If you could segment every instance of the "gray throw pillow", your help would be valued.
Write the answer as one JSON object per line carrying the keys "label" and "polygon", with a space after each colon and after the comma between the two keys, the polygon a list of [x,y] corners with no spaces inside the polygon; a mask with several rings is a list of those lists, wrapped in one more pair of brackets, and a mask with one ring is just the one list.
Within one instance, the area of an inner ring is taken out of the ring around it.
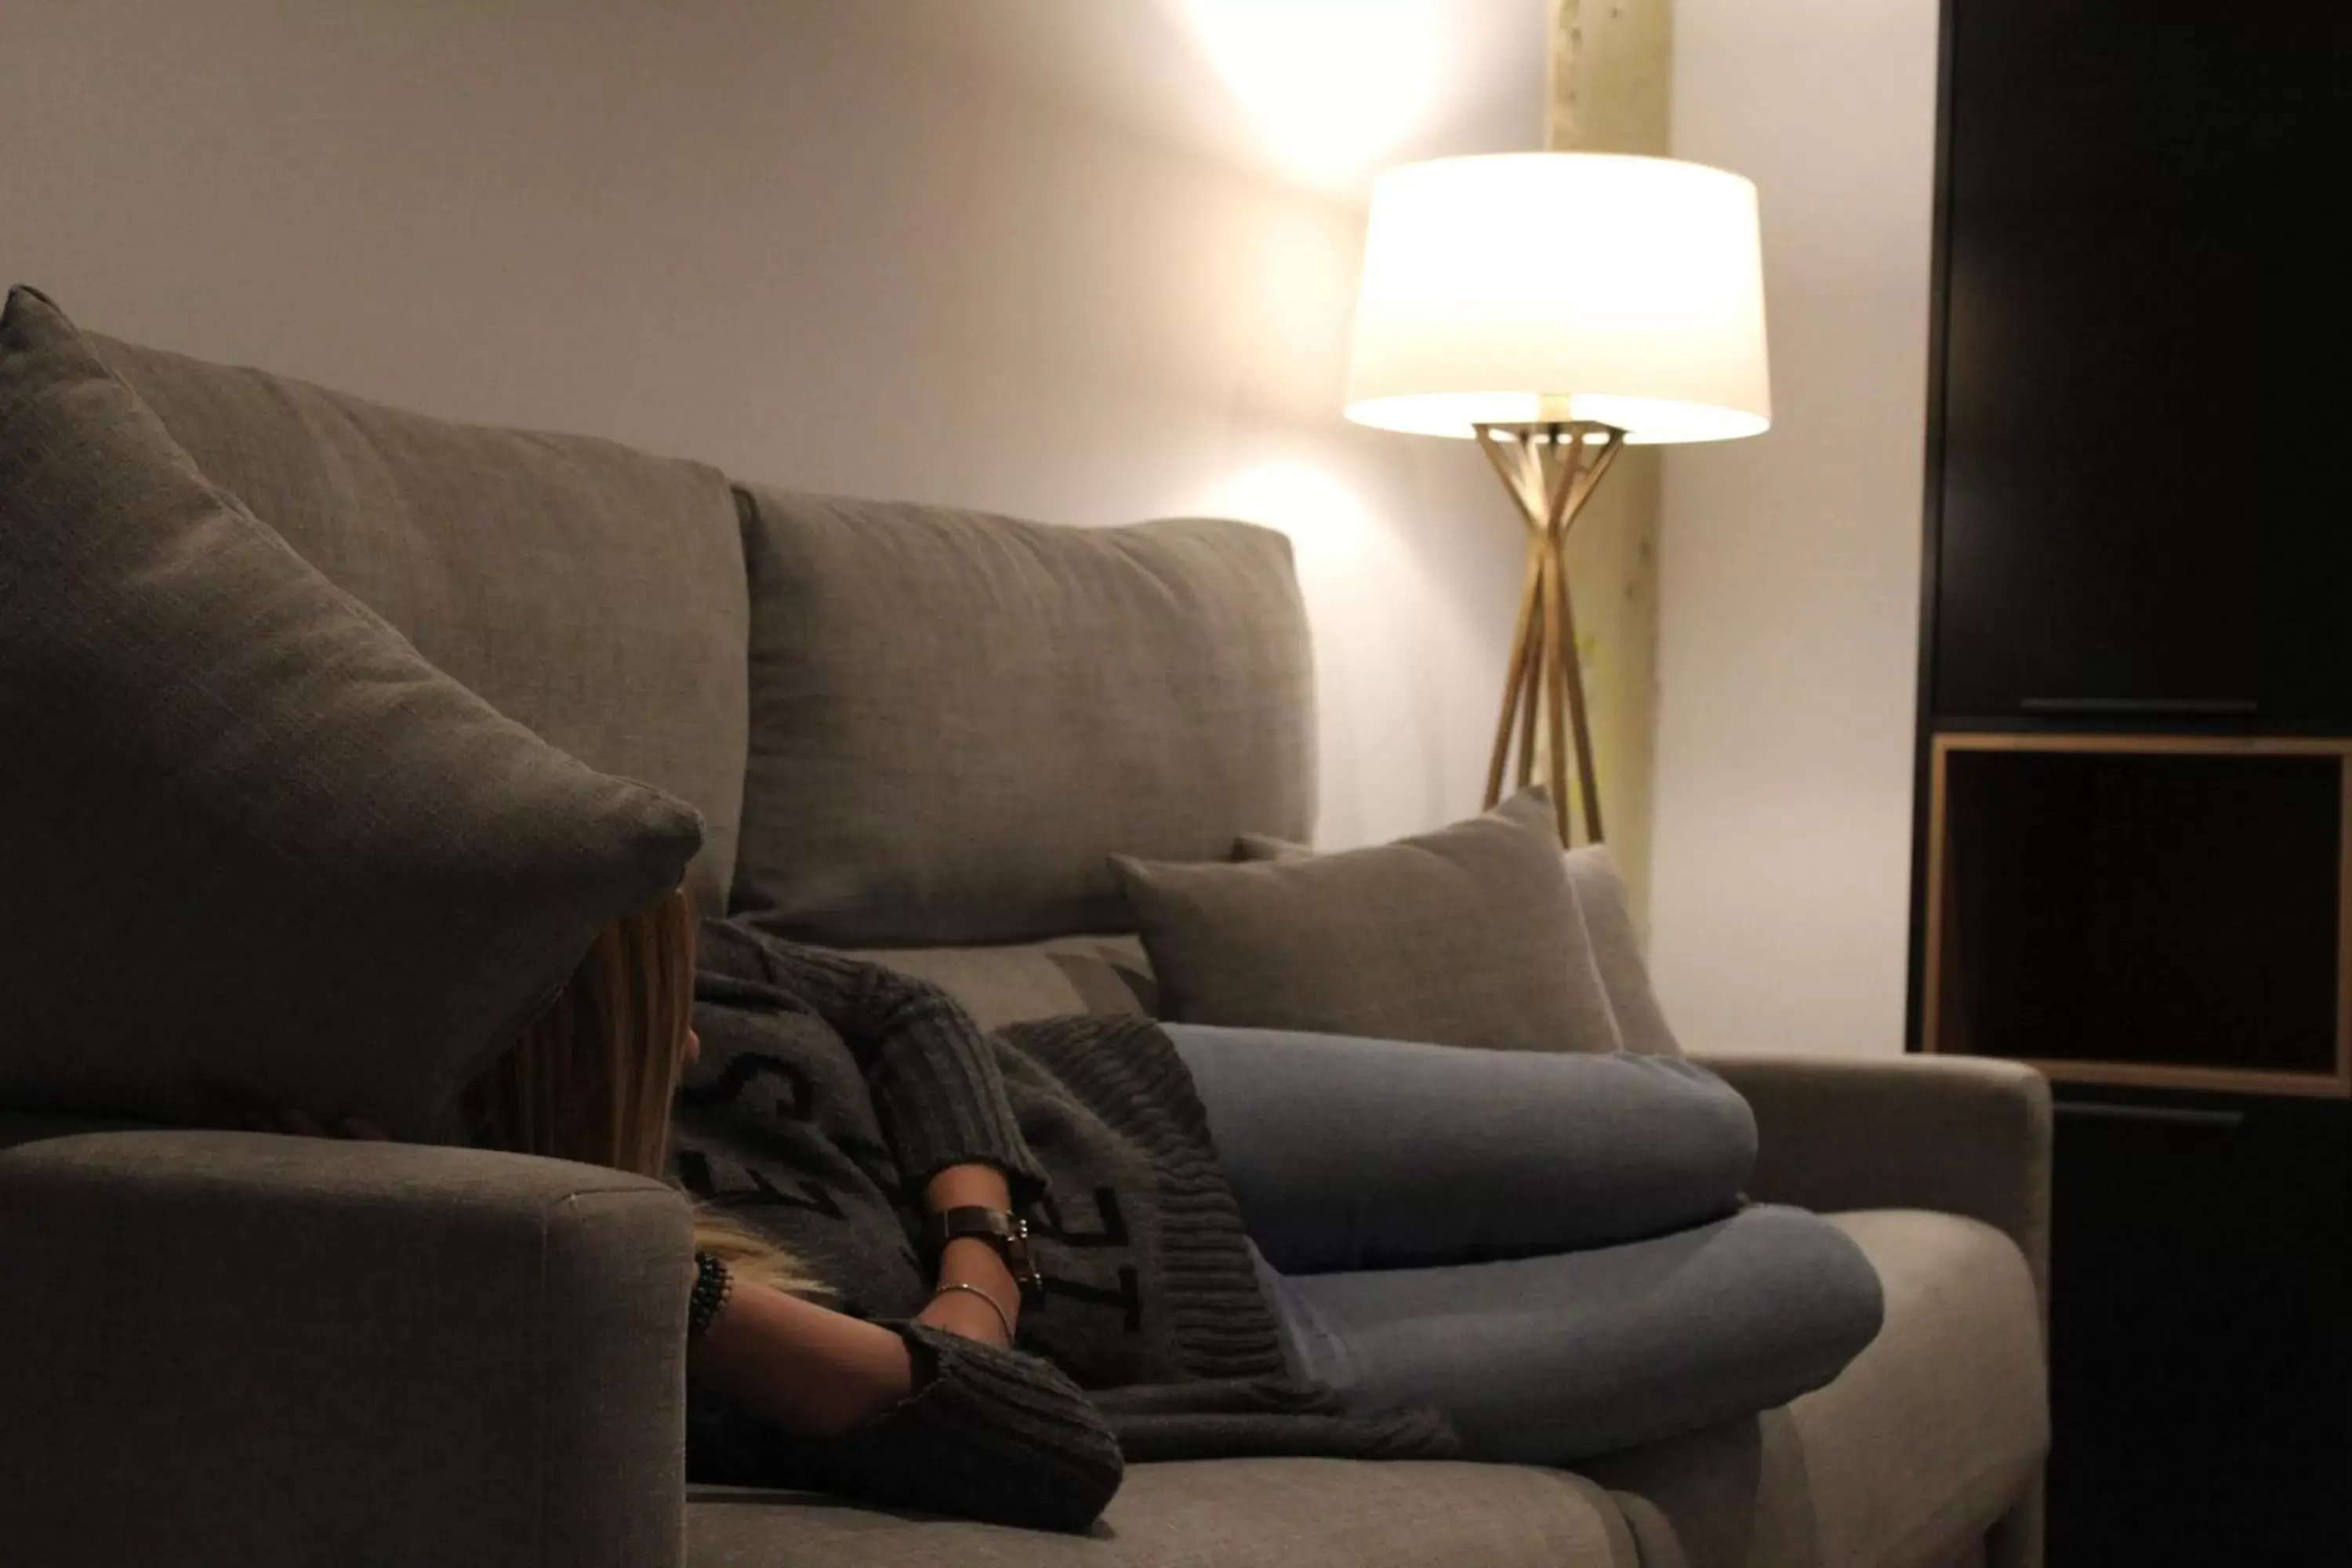
{"label": "gray throw pillow", "polygon": [[677,887],[701,836],[693,810],[648,787],[594,773],[504,717],[427,663],[383,621],[332,584],[201,471],[47,297],[18,288],[0,316],[0,1103],[216,1125],[257,1106],[371,1116],[410,1139],[444,1134],[453,1098],[569,974],[596,928]]}
{"label": "gray throw pillow", "polygon": [[598,771],[646,782],[695,806],[704,816],[705,842],[687,879],[708,913],[724,913],[734,859],[747,747],[748,605],[740,524],[728,478],[707,465],[641,453],[602,438],[455,424],[250,368],[217,365],[86,333],[100,360],[137,395],[214,485],[227,491],[331,581],[389,622],[436,668],[546,742]]}
{"label": "gray throw pillow", "polygon": [[1158,863],[1112,857],[1159,983],[1161,1016],[1174,1021],[1300,1030],[1488,1048],[1610,1051],[1621,1043],[1562,864],[1549,808],[1540,792],[1528,792],[1485,816],[1386,846],[1241,863]]}
{"label": "gray throw pillow", "polygon": [[[1567,960],[1580,973],[1588,965],[1597,975],[1612,1019],[1619,1048],[1638,1055],[1679,1058],[1685,1055],[1654,993],[1624,885],[1607,846],[1597,844],[1567,850],[1561,858],[1577,904],[1579,928],[1584,940]],[[1244,860],[1296,859],[1312,856],[1314,850],[1295,841],[1257,834],[1243,834],[1237,838],[1234,858]],[[1532,826],[1544,793],[1538,789],[1505,803],[1498,811],[1518,814]]]}

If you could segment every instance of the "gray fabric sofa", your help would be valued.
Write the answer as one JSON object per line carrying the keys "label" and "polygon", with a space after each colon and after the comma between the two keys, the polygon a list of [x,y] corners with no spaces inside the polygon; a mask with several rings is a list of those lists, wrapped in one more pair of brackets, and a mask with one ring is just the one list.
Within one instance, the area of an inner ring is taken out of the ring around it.
{"label": "gray fabric sofa", "polygon": [[[1984,1060],[1709,1058],[1755,1105],[1763,1149],[1751,1195],[1828,1213],[1870,1255],[1886,1290],[1883,1334],[1836,1382],[1783,1408],[1565,1472],[1499,1466],[1275,1459],[1138,1466],[1094,1537],[1058,1538],[780,1494],[686,1489],[680,1478],[687,1208],[667,1187],[588,1167],[483,1152],[0,1115],[0,1562],[61,1568],[173,1563],[767,1567],[773,1564],[1417,1565],[2023,1567],[2041,1561],[2039,1477],[2048,1438],[2043,1349],[2051,1120],[2046,1088],[2029,1069]],[[1131,938],[1103,931],[1087,894],[1105,848],[1180,858],[1242,830],[1297,833],[1313,719],[1293,655],[1305,641],[1286,552],[1247,530],[1219,566],[1234,584],[1182,609],[1265,654],[1249,702],[1206,706],[1197,671],[1124,685],[1118,714],[1034,700],[1017,730],[868,727],[845,771],[794,722],[794,636],[855,637],[778,600],[769,531],[793,501],[686,463],[443,425],[266,375],[110,343],[105,352],[205,468],[457,678],[592,763],[665,784],[700,806],[713,829],[692,883],[707,904],[738,903],[739,865],[769,886],[783,856],[825,853],[780,826],[776,779],[893,774],[862,830],[891,832],[892,879],[867,901],[854,874],[824,884],[848,930],[888,932],[888,960],[950,986],[986,1019],[1150,1005],[1150,973]],[[971,649],[1052,648],[1149,668],[1150,616],[1092,614],[1085,571],[1035,592],[955,591],[917,566],[856,603],[896,637]],[[983,521],[927,512],[920,525],[968,544]],[[975,548],[956,570],[1024,572],[1023,562]],[[1187,770],[1154,765],[1154,734],[1181,736]],[[1271,820],[1217,818],[1272,793]],[[1114,777],[1087,773],[1089,746],[1121,758]]]}

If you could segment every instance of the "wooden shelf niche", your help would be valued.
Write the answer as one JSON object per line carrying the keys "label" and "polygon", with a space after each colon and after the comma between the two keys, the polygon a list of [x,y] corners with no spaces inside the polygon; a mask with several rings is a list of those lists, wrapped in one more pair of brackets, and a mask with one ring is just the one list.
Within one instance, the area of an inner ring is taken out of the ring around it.
{"label": "wooden shelf niche", "polygon": [[1948,732],[1932,739],[1922,1048],[2028,1060],[2060,1082],[2352,1099],[2352,741],[2146,735]]}

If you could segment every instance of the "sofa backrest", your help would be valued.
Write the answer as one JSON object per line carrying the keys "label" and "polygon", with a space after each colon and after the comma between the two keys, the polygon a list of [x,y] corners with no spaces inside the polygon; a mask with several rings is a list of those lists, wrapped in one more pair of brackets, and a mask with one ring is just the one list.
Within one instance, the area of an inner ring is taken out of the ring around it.
{"label": "sofa backrest", "polygon": [[[787,937],[850,948],[965,948],[1122,931],[1133,926],[1108,865],[1113,852],[1164,859],[1223,859],[1243,832],[1308,837],[1315,803],[1312,652],[1287,539],[1237,521],[1177,519],[1118,528],[1053,527],[949,509],[819,497],[754,486],[743,491],[751,608],[751,757],[733,907],[755,923]],[[1049,981],[1028,954],[996,955]]]}
{"label": "sofa backrest", "polygon": [[1311,646],[1287,540],[1273,531],[1223,520],[1168,520],[1120,528],[1058,528],[950,509],[818,497],[730,482],[709,466],[647,455],[605,440],[453,425],[278,375],[92,337],[104,360],[150,405],[202,469],[448,674],[593,767],[654,784],[698,807],[709,831],[688,882],[707,910],[731,910],[784,934],[871,953],[948,987],[990,1024],[1076,1011],[1151,1011],[1156,987],[1106,862],[1113,851],[1164,859],[1223,858],[1243,832],[1309,838],[1316,795]]}
{"label": "sofa backrest", "polygon": [[461,426],[278,376],[94,338],[103,358],[154,410],[210,479],[235,494],[316,567],[396,627],[433,663],[511,717],[596,769],[650,783],[695,805],[706,818],[706,840],[688,881],[706,910],[725,908],[735,858],[747,741],[745,681],[748,609],[738,518],[727,479],[706,465],[648,456],[604,440]]}

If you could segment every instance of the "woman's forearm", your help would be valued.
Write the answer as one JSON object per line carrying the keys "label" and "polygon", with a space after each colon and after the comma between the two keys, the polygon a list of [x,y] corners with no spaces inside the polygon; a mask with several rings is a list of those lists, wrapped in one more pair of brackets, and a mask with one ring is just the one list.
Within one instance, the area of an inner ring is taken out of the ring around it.
{"label": "woman's forearm", "polygon": [[[950,1241],[941,1254],[936,1284],[940,1287],[967,1287],[971,1289],[948,1289],[934,1296],[918,1320],[985,1342],[1010,1345],[1020,1317],[1021,1295],[1018,1284],[998,1252],[981,1238],[964,1237]],[[1008,1211],[1013,1206],[1009,1184],[1003,1173],[985,1164],[963,1163],[940,1169],[924,1186],[925,1211],[936,1215],[952,1207],[975,1206]],[[988,1302],[972,1300],[970,1289],[983,1291]]]}
{"label": "woman's forearm", "polygon": [[747,1412],[797,1437],[836,1437],[907,1399],[914,1392],[914,1370],[908,1347],[898,1333],[760,1285],[738,1280],[719,1315],[689,1351],[689,1370],[696,1380]]}
{"label": "woman's forearm", "polygon": [[927,1182],[923,1199],[927,1211],[935,1214],[956,1206],[982,1206],[1008,1211],[1012,1206],[1010,1185],[1003,1173],[992,1166],[980,1163],[961,1163],[942,1168]]}

